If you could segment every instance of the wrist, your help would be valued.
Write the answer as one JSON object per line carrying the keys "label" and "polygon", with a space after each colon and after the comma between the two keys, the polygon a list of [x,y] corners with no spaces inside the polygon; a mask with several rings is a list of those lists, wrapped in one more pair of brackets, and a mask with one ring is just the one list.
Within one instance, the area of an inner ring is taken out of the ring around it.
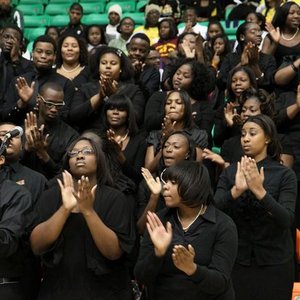
{"label": "wrist", "polygon": [[264,198],[266,194],[266,190],[262,187],[262,188],[255,190],[253,193],[255,196],[259,201],[263,199]]}
{"label": "wrist", "polygon": [[197,265],[194,263],[193,263],[191,268],[185,272],[188,276],[191,276],[195,273],[197,269]]}
{"label": "wrist", "polygon": [[156,257],[163,257],[165,254],[167,250],[168,249],[160,249],[160,250],[156,248],[154,248],[154,252]]}
{"label": "wrist", "polygon": [[239,189],[235,186],[237,185],[234,185],[231,190],[231,194],[233,199],[237,199],[238,197],[242,195],[245,190]]}
{"label": "wrist", "polygon": [[47,162],[51,159],[50,158],[48,154],[45,150],[41,150],[40,152],[39,149],[36,153],[39,159],[44,160],[42,161]]}
{"label": "wrist", "polygon": [[21,109],[25,107],[26,107],[26,105],[27,103],[20,98],[19,98],[17,102],[17,107]]}
{"label": "wrist", "polygon": [[92,216],[95,212],[93,208],[88,208],[90,209],[80,209],[81,212],[84,217],[88,217]]}

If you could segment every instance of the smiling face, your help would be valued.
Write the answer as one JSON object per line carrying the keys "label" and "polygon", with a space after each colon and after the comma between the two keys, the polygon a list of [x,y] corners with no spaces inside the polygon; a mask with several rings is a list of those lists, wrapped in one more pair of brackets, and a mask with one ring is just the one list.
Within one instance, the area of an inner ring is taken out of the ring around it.
{"label": "smiling face", "polygon": [[287,16],[286,22],[286,26],[292,30],[297,30],[295,29],[299,28],[300,22],[300,9],[298,5],[294,4],[295,5],[291,5],[289,12]]}
{"label": "smiling face", "polygon": [[265,134],[265,133],[261,127],[257,124],[253,122],[246,122],[243,126],[242,128],[241,143],[243,150],[246,155],[251,157],[255,159],[257,161],[259,161],[263,159],[267,156],[267,150],[268,144],[270,140]]}
{"label": "smiling face", "polygon": [[73,64],[75,63],[79,63],[80,49],[78,42],[74,37],[66,37],[63,42],[61,48],[61,52],[62,58],[64,62]]}
{"label": "smiling face", "polygon": [[251,84],[250,79],[247,73],[243,71],[238,71],[232,75],[231,86],[232,91],[236,97],[238,97],[240,96],[242,92],[251,87]]}
{"label": "smiling face", "polygon": [[120,75],[121,66],[121,62],[119,57],[116,54],[112,53],[105,53],[107,54],[103,54],[100,60],[99,69],[100,76],[101,75],[107,77],[105,78],[110,78],[114,80],[118,80]]}
{"label": "smiling face", "polygon": [[94,150],[90,142],[86,140],[81,140],[76,143],[71,151],[72,152],[77,153],[72,157],[71,158],[69,154],[69,165],[71,174],[76,178],[80,178],[82,175],[90,177],[96,177],[97,167],[96,154],[95,156]]}
{"label": "smiling face", "polygon": [[167,167],[169,167],[180,161],[187,159],[189,155],[189,144],[187,138],[181,134],[172,134],[166,141],[163,146],[162,152],[164,164]]}
{"label": "smiling face", "polygon": [[173,84],[173,88],[176,89],[189,90],[190,87],[192,83],[193,77],[191,66],[187,64],[185,64],[180,67],[177,70],[173,76],[172,82]]}

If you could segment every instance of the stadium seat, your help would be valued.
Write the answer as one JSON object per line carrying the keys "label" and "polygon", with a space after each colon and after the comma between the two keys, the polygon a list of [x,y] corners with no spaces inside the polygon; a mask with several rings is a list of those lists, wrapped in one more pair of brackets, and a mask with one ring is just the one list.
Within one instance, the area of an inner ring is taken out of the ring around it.
{"label": "stadium seat", "polygon": [[109,2],[106,6],[106,13],[109,10],[110,6],[117,4],[121,6],[122,8],[123,13],[128,12],[135,12],[135,10],[136,2],[131,0],[132,1],[121,2],[117,2],[113,1]]}
{"label": "stadium seat", "polygon": [[67,14],[69,10],[70,4],[71,3],[58,4],[54,3],[50,3],[46,6],[45,10],[45,14],[50,15],[61,15],[65,13]]}
{"label": "stadium seat", "polygon": [[49,0],[49,4],[68,4],[66,5],[71,6],[72,3],[77,1],[75,0],[76,1],[70,0]]}
{"label": "stadium seat", "polygon": [[44,11],[44,6],[41,4],[35,4],[31,3],[33,4],[21,4],[16,7],[19,10],[25,15],[42,15]]}
{"label": "stadium seat", "polygon": [[81,3],[81,6],[82,4],[84,14],[104,13],[105,9],[105,3],[103,2],[97,2],[93,3]]}
{"label": "stadium seat", "polygon": [[141,8],[142,9],[148,4],[148,0],[141,0],[137,2],[136,7],[136,12],[141,12]]}
{"label": "stadium seat", "polygon": [[48,0],[19,0],[19,3],[17,4],[23,4],[21,5],[26,4],[47,4],[48,2]]}
{"label": "stadium seat", "polygon": [[231,35],[235,35],[236,33],[236,31],[239,26],[240,25],[246,21],[242,20],[235,20],[233,21],[228,20],[224,21],[220,21],[221,24],[225,31],[226,35],[230,36]]}
{"label": "stadium seat", "polygon": [[29,51],[31,53],[32,53],[33,43],[33,41],[32,41],[27,45],[27,49],[26,47],[27,51]]}
{"label": "stadium seat", "polygon": [[44,27],[38,27],[36,28],[25,28],[24,34],[26,38],[30,41],[33,41],[38,37],[45,34],[45,33],[46,28]]}
{"label": "stadium seat", "polygon": [[69,22],[69,16],[67,15],[57,15],[55,16],[51,16],[50,19],[49,25],[52,26],[60,27],[62,26],[66,26]]}
{"label": "stadium seat", "polygon": [[104,25],[108,24],[108,18],[106,13],[104,14],[94,14],[84,15],[82,19],[82,23],[88,25],[94,25],[92,24],[99,25]]}
{"label": "stadium seat", "polygon": [[124,13],[123,17],[130,17],[134,20],[136,25],[143,25],[145,21],[144,13],[136,12],[132,12],[134,13]]}
{"label": "stadium seat", "polygon": [[46,15],[37,16],[33,16],[25,15],[24,18],[24,23],[26,27],[44,27],[49,25],[50,17]]}

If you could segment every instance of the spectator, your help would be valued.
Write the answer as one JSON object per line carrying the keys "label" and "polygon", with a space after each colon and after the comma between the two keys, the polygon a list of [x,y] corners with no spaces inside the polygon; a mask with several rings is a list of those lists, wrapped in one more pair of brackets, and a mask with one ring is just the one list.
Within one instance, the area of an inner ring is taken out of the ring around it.
{"label": "spectator", "polygon": [[53,40],[57,42],[60,34],[58,27],[54,26],[48,26],[47,28],[46,26],[45,35],[46,35],[50,36]]}
{"label": "spectator", "polygon": [[122,17],[122,9],[120,5],[119,4],[115,4],[111,6],[110,6],[108,11],[108,15],[109,23],[110,24],[106,25],[105,31],[106,35],[106,39],[108,43],[113,39],[119,38],[120,34],[117,29],[118,29],[118,26]]}
{"label": "spectator", "polygon": [[11,0],[1,0],[0,3],[0,30],[5,27],[5,26],[10,24],[14,24],[20,28],[22,31],[24,28],[24,20],[22,12],[15,8],[11,5]]}
{"label": "spectator", "polygon": [[104,30],[101,26],[97,25],[90,25],[88,28],[87,32],[87,36],[86,39],[88,43],[88,48],[87,48],[89,53],[92,54],[95,52],[96,48],[100,47],[104,45],[107,45],[106,38]]}

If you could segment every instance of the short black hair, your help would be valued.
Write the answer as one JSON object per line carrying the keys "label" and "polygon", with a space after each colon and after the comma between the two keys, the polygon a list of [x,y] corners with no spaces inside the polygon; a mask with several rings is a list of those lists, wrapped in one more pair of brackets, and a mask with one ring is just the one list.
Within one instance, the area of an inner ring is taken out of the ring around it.
{"label": "short black hair", "polygon": [[165,18],[163,19],[159,22],[158,27],[160,30],[160,27],[163,22],[167,22],[169,24],[170,30],[169,34],[168,39],[172,39],[176,37],[178,33],[178,30],[175,22],[173,18]]}
{"label": "short black hair", "polygon": [[133,34],[128,44],[130,44],[130,42],[134,39],[139,38],[145,41],[149,44],[149,48],[151,43],[149,38],[146,34],[139,32],[140,33]]}
{"label": "short black hair", "polygon": [[54,52],[55,54],[57,51],[57,46],[55,41],[54,40],[54,39],[47,35],[42,35],[38,37],[37,37],[34,42],[33,45],[33,50],[34,50],[38,42],[44,43],[48,43],[52,44]]}
{"label": "short black hair", "polygon": [[128,16],[127,17],[123,17],[120,22],[118,26],[117,25],[117,30],[120,34],[121,33],[120,28],[125,20],[127,20],[127,19],[132,21],[133,22],[133,26],[135,27],[135,23],[134,19]]}
{"label": "short black hair", "polygon": [[20,43],[22,43],[23,39],[23,32],[17,25],[11,23],[4,25],[1,29],[1,34],[3,34],[3,32],[7,29],[13,29],[19,32],[20,36]]}
{"label": "short black hair", "polygon": [[82,14],[83,12],[83,6],[82,8],[81,4],[77,3],[74,3],[70,6],[69,11],[73,9],[80,10]]}
{"label": "short black hair", "polygon": [[39,91],[39,94],[43,95],[47,89],[50,89],[55,91],[64,93],[64,91],[61,85],[60,85],[56,82],[51,81],[47,81],[46,83],[42,85]]}
{"label": "short black hair", "polygon": [[138,127],[136,121],[135,113],[132,102],[131,101],[127,96],[121,93],[119,93],[112,95],[105,103],[104,107],[105,115],[105,126],[107,130],[110,126],[107,121],[107,118],[106,113],[108,109],[112,109],[115,108],[126,111],[127,113],[127,124],[126,124],[128,131],[129,136],[133,137],[137,133],[138,129]]}
{"label": "short black hair", "polygon": [[178,186],[178,193],[182,200],[183,204],[189,207],[199,207],[203,205],[208,205],[213,202],[213,196],[209,174],[207,169],[202,163],[195,161],[182,161],[169,167],[165,172],[163,177],[164,181],[175,181]]}
{"label": "short black hair", "polygon": [[80,51],[79,54],[79,62],[80,66],[86,66],[88,63],[88,54],[86,41],[82,38],[75,34],[64,34],[58,39],[57,48],[56,63],[57,67],[61,67],[62,63],[63,65],[63,60],[61,50],[64,41],[67,37],[71,37],[75,39],[78,43]]}
{"label": "short black hair", "polygon": [[88,37],[90,29],[94,27],[98,28],[101,34],[101,37],[100,44],[107,45],[106,35],[104,30],[102,26],[95,24],[91,24],[93,25],[89,25],[87,30],[86,31],[86,41],[88,41],[89,43]]}
{"label": "short black hair", "polygon": [[91,55],[90,60],[90,70],[92,79],[97,80],[99,80],[100,76],[99,71],[99,66],[101,58],[104,54],[110,53],[114,54],[120,58],[120,63],[122,71],[120,74],[119,81],[124,82],[129,82],[133,80],[134,72],[131,62],[127,56],[126,56],[122,50],[113,47],[103,46],[98,48],[97,48],[93,55]]}

